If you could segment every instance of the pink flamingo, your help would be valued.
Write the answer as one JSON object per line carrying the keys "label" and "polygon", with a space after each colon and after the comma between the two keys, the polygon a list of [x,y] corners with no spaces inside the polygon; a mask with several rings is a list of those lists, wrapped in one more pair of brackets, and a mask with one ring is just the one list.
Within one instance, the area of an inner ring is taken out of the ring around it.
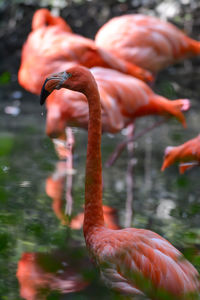
{"label": "pink flamingo", "polygon": [[179,29],[170,23],[163,21],[155,17],[137,14],[131,14],[129,15],[125,15],[113,18],[101,27],[97,33],[95,39],[96,44],[120,58],[126,60],[152,72],[156,73],[167,66],[185,58],[197,55],[200,55],[200,42],[197,41],[190,38]]}
{"label": "pink flamingo", "polygon": [[43,104],[47,96],[55,89],[65,88],[80,92],[84,94],[88,101],[89,109],[88,139],[86,169],[85,188],[85,207],[84,226],[83,228],[86,244],[91,256],[99,267],[103,278],[110,287],[124,293],[132,295],[145,293],[154,299],[163,299],[159,291],[165,291],[173,299],[186,299],[187,293],[198,293],[200,286],[197,270],[185,259],[181,253],[166,240],[157,234],[151,231],[142,229],[130,228],[119,230],[113,230],[105,227],[102,206],[102,174],[101,151],[101,108],[99,91],[95,79],[89,70],[80,66],[69,68],[67,71],[55,74],[46,79],[42,90],[40,103]]}
{"label": "pink flamingo", "polygon": [[199,166],[200,164],[200,135],[198,135],[198,136],[186,142],[181,145],[175,147],[171,147],[171,146],[167,147],[165,151],[164,161],[161,170],[163,171],[168,167],[174,163],[179,161],[179,170],[182,175],[186,170],[190,169],[195,166]]}
{"label": "pink flamingo", "polygon": [[[182,112],[188,110],[190,106],[189,99],[180,99],[171,101],[164,97],[154,93],[148,85],[142,81],[129,75],[123,74],[115,70],[112,70],[99,67],[91,68],[91,71],[97,83],[100,95],[102,119],[102,132],[116,133],[131,124],[136,118],[148,115],[174,116],[185,126],[186,124],[184,116]],[[46,103],[47,111],[46,129],[47,135],[52,138],[65,137],[65,126],[75,126],[87,129],[89,116],[88,109],[87,100],[84,94],[68,90],[62,89],[58,91],[56,91],[49,96]]]}
{"label": "pink flamingo", "polygon": [[[55,17],[46,9],[40,9],[33,15],[32,29],[22,49],[21,62],[20,68],[18,74],[18,80],[21,86],[33,93],[39,94],[45,77],[54,72],[60,72],[63,68],[67,68],[75,64],[80,64],[87,67],[100,66],[118,70],[146,81],[152,81],[153,78],[149,71],[147,71],[113,55],[105,50],[97,46],[93,40],[84,37],[74,33],[73,34],[71,29],[61,17]],[[31,77],[32,78],[31,82],[27,79]]]}

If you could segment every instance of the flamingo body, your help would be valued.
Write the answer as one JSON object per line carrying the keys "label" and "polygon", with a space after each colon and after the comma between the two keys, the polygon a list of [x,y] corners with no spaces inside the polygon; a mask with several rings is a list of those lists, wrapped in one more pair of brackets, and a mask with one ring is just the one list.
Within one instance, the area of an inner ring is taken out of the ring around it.
{"label": "flamingo body", "polygon": [[[114,70],[98,67],[90,69],[97,83],[100,95],[102,118],[102,132],[116,133],[131,123],[137,118],[147,115],[155,115],[174,116],[185,125],[185,120],[182,111],[189,109],[190,105],[188,99],[180,99],[171,101],[154,93],[149,86],[142,81],[133,77]],[[55,138],[61,136],[66,126],[76,126],[84,128],[88,128],[88,122],[89,116],[87,100],[85,96],[81,93],[65,89],[62,89],[58,91],[54,91],[47,99],[47,110],[46,131],[48,136]]]}
{"label": "flamingo body", "polygon": [[[144,70],[126,61],[117,57],[96,45],[94,41],[76,34],[72,33],[70,28],[62,18],[58,17],[53,17],[47,9],[41,9],[36,12],[33,18],[32,29],[33,29],[24,45],[22,50],[21,63],[18,75],[19,83],[26,89],[33,93],[39,94],[45,77],[54,72],[58,72],[75,64],[80,64],[87,67],[100,66],[116,69],[120,71],[140,78],[146,81],[152,81],[152,76],[149,71]],[[28,78],[32,78],[31,85]]]}
{"label": "flamingo body", "polygon": [[182,175],[186,170],[198,165],[200,165],[200,135],[198,135],[198,136],[186,142],[181,145],[174,147],[170,147],[170,146],[166,148],[165,153],[164,161],[161,170],[163,171],[168,167],[174,163],[179,161],[179,170]]}
{"label": "flamingo body", "polygon": [[181,253],[166,240],[157,234],[149,230],[129,228],[115,231],[103,227],[101,228],[96,228],[86,236],[86,243],[91,255],[95,260],[101,271],[101,275],[106,283],[114,289],[126,294],[137,294],[148,293],[137,279],[137,275],[142,276],[142,280],[150,281],[154,291],[152,296],[158,297],[160,291],[165,290],[171,295],[175,295],[181,298],[186,293],[196,290],[199,286],[198,277],[198,273],[194,267],[187,261],[183,257]]}
{"label": "flamingo body", "polygon": [[200,53],[200,43],[188,37],[180,30],[170,23],[163,21],[151,16],[136,14],[131,14],[129,15],[125,15],[113,18],[101,27],[97,33],[95,39],[97,45],[111,52],[117,56],[136,64],[141,67],[149,70],[153,72],[157,72],[171,64],[181,59],[192,56],[199,55]]}
{"label": "flamingo body", "polygon": [[[180,252],[167,241],[154,232],[142,229],[129,228],[121,230],[112,230],[105,227],[102,205],[102,175],[101,152],[101,111],[100,96],[96,82],[90,71],[80,66],[77,66],[64,72],[53,75],[46,80],[43,86],[40,103],[44,103],[46,97],[55,89],[65,88],[70,90],[82,92],[87,98],[89,106],[88,141],[86,168],[85,191],[85,212],[83,229],[87,248],[99,267],[103,278],[108,282],[111,287],[117,290],[131,295],[144,293],[155,299],[162,299],[159,295],[159,290],[164,289],[167,293],[171,295],[171,299],[185,299],[186,293],[198,292],[200,287],[197,270],[182,256]],[[153,289],[148,285],[144,285],[138,278],[146,279],[150,282]]]}

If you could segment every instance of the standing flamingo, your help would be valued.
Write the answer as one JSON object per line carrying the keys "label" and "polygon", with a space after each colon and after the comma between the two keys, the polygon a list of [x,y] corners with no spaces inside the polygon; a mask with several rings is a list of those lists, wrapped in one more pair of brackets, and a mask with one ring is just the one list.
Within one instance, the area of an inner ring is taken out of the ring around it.
{"label": "standing flamingo", "polygon": [[117,56],[155,73],[168,66],[182,59],[200,54],[200,42],[194,40],[190,38],[180,30],[171,24],[154,17],[145,15],[135,14],[131,14],[129,15],[125,15],[113,18],[101,27],[97,33],[95,39],[97,46],[101,47]]}
{"label": "standing flamingo", "polygon": [[171,146],[167,147],[165,151],[164,161],[161,170],[163,171],[168,167],[174,163],[179,161],[179,170],[182,175],[186,170],[191,168],[195,166],[199,166],[200,164],[200,135],[198,135],[198,136],[186,142],[181,145],[175,147],[171,147]]}
{"label": "standing flamingo", "polygon": [[88,100],[89,108],[88,140],[85,185],[85,201],[84,234],[87,247],[91,255],[100,269],[102,277],[112,288],[124,293],[132,295],[145,293],[154,299],[162,299],[159,290],[165,291],[172,297],[169,299],[184,299],[188,293],[196,293],[200,287],[197,270],[183,257],[181,253],[166,240],[157,234],[151,231],[142,229],[130,228],[119,230],[113,230],[105,227],[104,222],[102,206],[102,174],[101,151],[101,107],[99,91],[95,79],[89,70],[80,66],[69,68],[67,71],[55,74],[46,79],[42,90],[40,103],[43,104],[47,96],[55,89],[65,88],[80,92],[84,94]]}
{"label": "standing flamingo", "polygon": [[[180,99],[172,101],[154,93],[149,86],[140,80],[114,70],[98,67],[90,69],[97,83],[100,95],[102,119],[102,132],[116,133],[126,127],[137,118],[147,115],[175,116],[185,127],[185,119],[182,111],[188,110],[190,105],[188,99]],[[69,90],[63,90],[56,91],[49,96],[46,103],[47,111],[46,129],[47,135],[53,138],[63,137],[65,134],[65,130],[66,126],[75,126],[84,128],[88,128],[88,121],[89,117],[87,100],[85,96],[81,93]]]}
{"label": "standing flamingo", "polygon": [[[71,66],[74,64],[80,64],[87,67],[98,66],[106,67],[116,69],[120,71],[137,77],[146,81],[152,81],[153,78],[149,71],[144,70],[124,60],[117,57],[96,45],[94,41],[76,34],[72,33],[69,27],[62,18],[53,17],[47,9],[41,9],[34,14],[32,26],[32,31],[29,35],[27,40],[24,45],[22,50],[21,63],[18,75],[18,80],[21,86],[33,93],[39,94],[45,77],[54,72],[58,72],[62,70]],[[27,78],[32,78],[31,85]]]}

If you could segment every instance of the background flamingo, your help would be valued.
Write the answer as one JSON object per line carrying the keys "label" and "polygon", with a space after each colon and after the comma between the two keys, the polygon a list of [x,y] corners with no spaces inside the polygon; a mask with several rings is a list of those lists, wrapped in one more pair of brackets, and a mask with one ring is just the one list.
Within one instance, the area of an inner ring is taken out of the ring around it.
{"label": "background flamingo", "polygon": [[115,55],[128,61],[136,64],[141,67],[149,70],[155,73],[168,66],[182,59],[200,54],[200,42],[194,40],[190,38],[180,30],[171,24],[154,17],[140,14],[132,14],[128,15],[125,15],[113,18],[103,25],[96,34],[95,41],[98,47],[102,47]]}
{"label": "background flamingo", "polygon": [[[75,64],[80,64],[87,67],[100,66],[117,69],[122,72],[127,73],[147,81],[152,80],[152,77],[149,71],[144,70],[124,60],[114,56],[114,55],[99,47],[91,40],[76,34],[72,33],[69,27],[62,18],[53,17],[48,10],[43,9],[36,12],[33,18],[32,29],[33,29],[23,47],[22,51],[20,68],[18,74],[18,80],[21,86],[33,93],[39,94],[45,77],[54,72],[58,72]],[[31,84],[28,78],[32,77]]]}
{"label": "background flamingo", "polygon": [[[181,111],[189,110],[188,109],[190,105],[188,99],[180,99],[172,101],[154,93],[149,86],[148,86],[142,81],[114,70],[113,70],[98,67],[90,69],[97,83],[100,95],[102,118],[102,132],[116,133],[131,123],[137,118],[147,115],[152,115],[175,116],[185,127],[185,118]],[[62,89],[53,93],[48,97],[46,105],[47,109],[46,131],[48,136],[52,138],[59,137],[63,137],[65,134],[65,129],[67,125],[72,126],[76,126],[84,128],[88,128],[88,120],[89,116],[86,98],[83,94],[76,92]]]}
{"label": "background flamingo", "polygon": [[[87,247],[91,255],[100,268],[103,279],[113,288],[119,291],[133,295],[145,293],[152,298],[163,299],[159,293],[160,289],[165,291],[172,296],[170,299],[186,299],[186,293],[199,291],[200,285],[197,271],[188,261],[184,259],[180,252],[175,248],[166,240],[154,232],[142,229],[127,228],[122,230],[112,230],[105,227],[102,208],[102,176],[101,153],[101,110],[100,97],[95,79],[89,71],[85,68],[76,66],[70,69],[66,72],[55,74],[46,80],[41,95],[41,103],[44,103],[46,97],[56,88],[62,88],[70,89],[84,93],[88,100],[89,108],[88,140],[86,170],[85,189],[85,206],[84,233]],[[145,283],[140,279],[144,279],[151,283],[151,287]]]}
{"label": "background flamingo", "polygon": [[174,163],[179,161],[179,170],[182,175],[187,169],[193,168],[192,167],[200,165],[200,135],[198,135],[198,136],[186,142],[181,145],[175,147],[171,147],[171,146],[167,147],[165,151],[164,161],[161,170],[163,171],[168,167]]}

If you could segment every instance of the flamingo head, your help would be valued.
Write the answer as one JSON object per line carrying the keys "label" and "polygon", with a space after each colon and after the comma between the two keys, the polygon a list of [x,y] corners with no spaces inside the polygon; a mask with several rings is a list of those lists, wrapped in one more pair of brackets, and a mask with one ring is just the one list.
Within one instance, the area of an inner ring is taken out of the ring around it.
{"label": "flamingo head", "polygon": [[41,105],[45,103],[46,98],[56,89],[58,90],[62,88],[64,88],[83,93],[83,94],[87,94],[87,92],[90,88],[90,85],[96,85],[95,79],[93,77],[91,73],[87,68],[77,65],[70,68],[66,71],[53,74],[46,79],[44,83],[41,91],[40,102]]}
{"label": "flamingo head", "polygon": [[64,71],[64,72],[57,73],[53,74],[47,78],[46,79],[43,85],[40,96],[40,104],[42,105],[44,104],[46,99],[56,88],[58,90],[63,87],[62,86],[65,80],[66,81],[71,75],[71,74]]}

